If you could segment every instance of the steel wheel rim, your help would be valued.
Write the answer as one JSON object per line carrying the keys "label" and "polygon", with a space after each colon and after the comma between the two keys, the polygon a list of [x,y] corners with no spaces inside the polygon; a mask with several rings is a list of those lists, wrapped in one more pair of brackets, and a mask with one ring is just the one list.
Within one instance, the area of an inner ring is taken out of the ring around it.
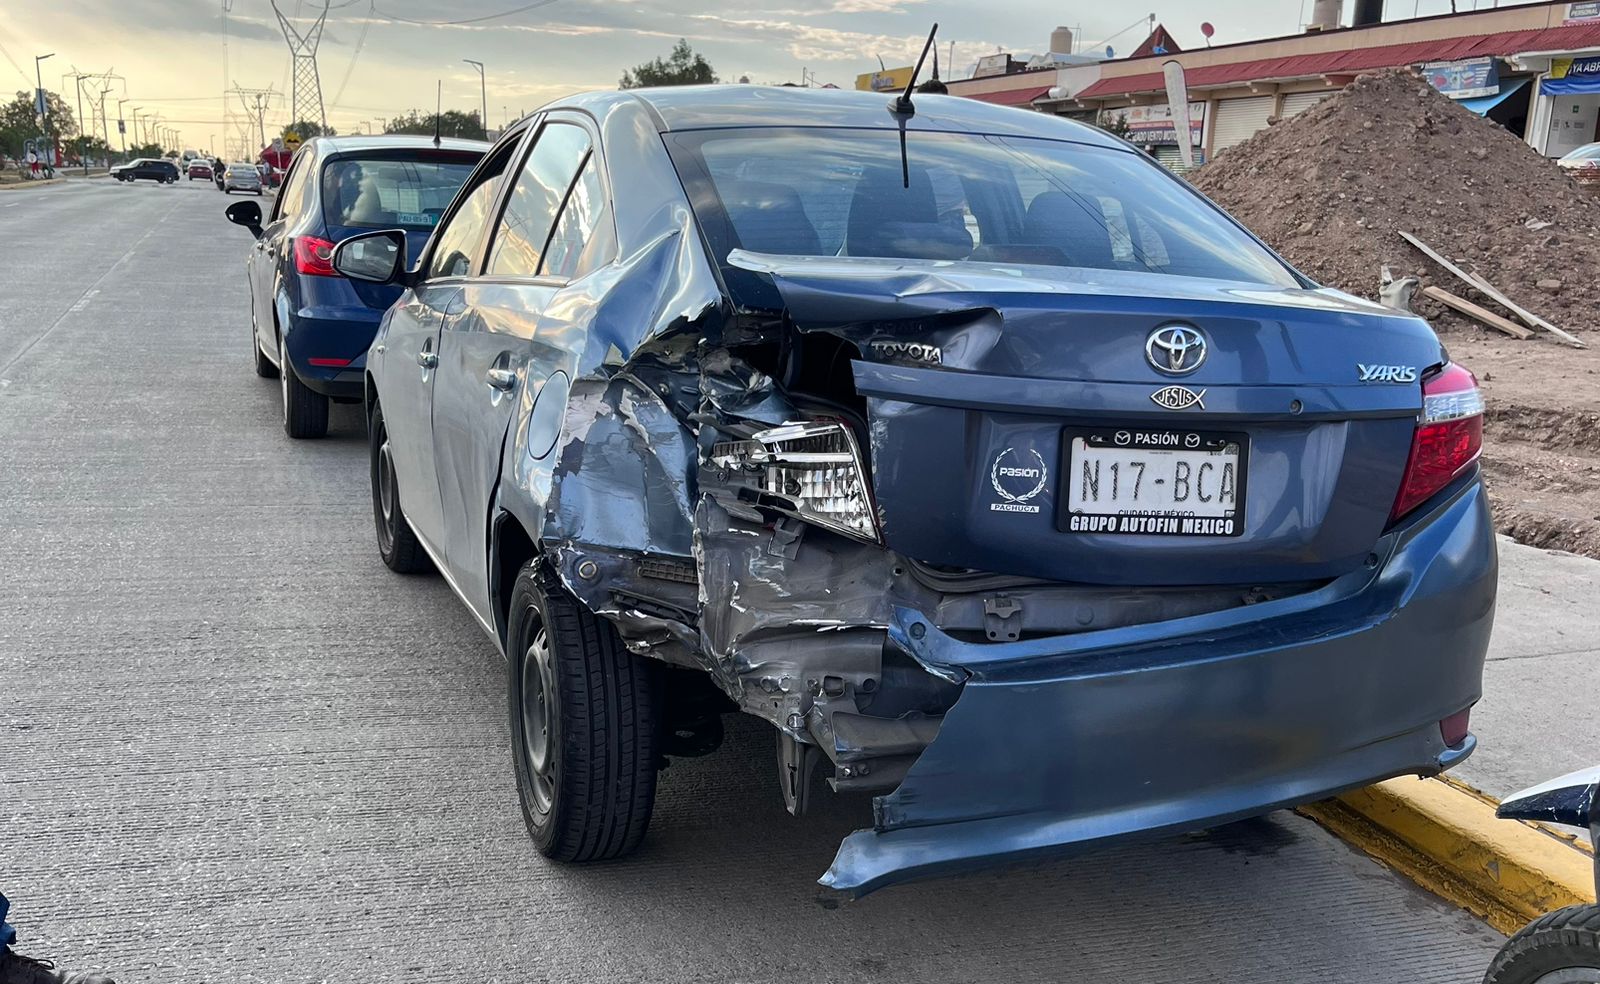
{"label": "steel wheel rim", "polygon": [[554,681],[547,636],[541,625],[535,632],[525,652],[522,669],[521,708],[524,753],[528,764],[530,792],[539,813],[549,813],[553,803],[556,777],[556,765],[551,732],[554,724]]}
{"label": "steel wheel rim", "polygon": [[395,516],[395,485],[390,445],[385,432],[380,432],[381,442],[379,450],[379,487],[380,511],[386,527],[393,529]]}

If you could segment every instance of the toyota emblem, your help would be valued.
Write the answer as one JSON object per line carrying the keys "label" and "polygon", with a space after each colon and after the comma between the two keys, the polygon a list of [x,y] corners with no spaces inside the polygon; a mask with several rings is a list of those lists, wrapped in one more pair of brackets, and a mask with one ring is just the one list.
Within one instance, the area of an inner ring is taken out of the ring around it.
{"label": "toyota emblem", "polygon": [[1208,352],[1206,337],[1196,329],[1176,324],[1157,327],[1148,337],[1145,348],[1148,361],[1156,370],[1169,375],[1186,375],[1195,371],[1205,362]]}

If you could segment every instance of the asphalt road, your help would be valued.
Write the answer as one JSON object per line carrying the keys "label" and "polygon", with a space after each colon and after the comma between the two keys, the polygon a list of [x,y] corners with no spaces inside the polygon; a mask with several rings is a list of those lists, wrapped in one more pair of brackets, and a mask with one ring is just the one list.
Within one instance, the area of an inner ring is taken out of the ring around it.
{"label": "asphalt road", "polygon": [[29,952],[116,971],[120,982],[718,981],[1477,982],[1501,937],[1291,814],[1103,853],[1064,863],[895,888],[842,904],[814,885],[842,835],[867,821],[866,802],[823,796],[821,813],[797,822],[782,812],[767,732],[741,725],[717,754],[667,770],[651,835],[636,858],[599,867],[557,868],[536,854],[524,834],[509,767],[501,659],[439,579],[392,576],[373,549],[363,424],[353,408],[336,408],[329,440],[292,444],[278,427],[278,385],[251,374],[243,261],[249,237],[221,217],[227,200],[206,183],[121,186],[101,180],[0,194],[0,743],[0,879]]}

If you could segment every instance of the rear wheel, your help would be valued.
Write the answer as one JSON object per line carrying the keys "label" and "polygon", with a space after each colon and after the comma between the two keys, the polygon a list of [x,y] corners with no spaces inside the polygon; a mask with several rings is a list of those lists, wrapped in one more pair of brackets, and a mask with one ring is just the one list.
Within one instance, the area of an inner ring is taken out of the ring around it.
{"label": "rear wheel", "polygon": [[523,814],[530,834],[541,853],[557,861],[584,862],[616,858],[637,849],[650,822],[655,795],[660,691],[654,665],[627,650],[613,626],[578,604],[538,556],[522,567],[511,594],[508,633],[508,704],[514,766]]}
{"label": "rear wheel", "polygon": [[1567,906],[1535,920],[1508,940],[1496,956],[1487,973],[1483,984],[1593,984],[1600,981],[1600,904]]}
{"label": "rear wheel", "polygon": [[299,379],[287,357],[286,346],[280,334],[278,350],[283,412],[283,423],[286,434],[294,439],[312,439],[326,437],[329,411],[327,397],[310,389]]}
{"label": "rear wheel", "polygon": [[380,402],[374,401],[368,424],[373,507],[380,556],[390,569],[403,574],[421,573],[431,569],[431,564],[403,513],[391,447]]}

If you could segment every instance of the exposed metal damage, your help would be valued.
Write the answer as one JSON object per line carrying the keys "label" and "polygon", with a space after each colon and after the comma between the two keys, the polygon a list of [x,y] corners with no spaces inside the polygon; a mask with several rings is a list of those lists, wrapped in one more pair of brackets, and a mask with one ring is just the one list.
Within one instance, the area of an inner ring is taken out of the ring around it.
{"label": "exposed metal damage", "polygon": [[[636,338],[595,331],[588,364],[571,383],[549,488],[537,490],[546,504],[542,542],[566,586],[590,609],[612,621],[630,648],[674,666],[705,671],[732,707],[766,720],[776,728],[779,786],[791,813],[805,811],[811,775],[820,767],[833,790],[889,793],[899,788],[961,696],[970,672],[957,664],[932,660],[908,632],[932,631],[973,646],[1015,644],[1027,637],[1099,630],[1224,610],[1299,593],[1322,583],[1170,589],[1093,586],[918,562],[884,545],[888,523],[870,487],[902,435],[895,429],[929,408],[859,395],[855,383],[862,371],[908,365],[972,366],[996,351],[1002,318],[994,306],[973,302],[973,286],[922,276],[892,284],[847,267],[857,289],[816,288],[776,275],[787,309],[782,317],[727,310],[715,283],[683,254],[693,238],[686,223],[681,234],[663,236],[621,267],[604,291],[612,311],[567,312],[575,322],[650,324]],[[876,799],[875,827],[848,840],[825,883],[855,891],[871,890],[884,876],[856,858],[875,833],[918,824],[904,793]],[[709,752],[720,734],[702,700],[677,753]],[[774,259],[743,253],[735,261],[771,274]],[[538,427],[537,404],[523,413],[521,426]]]}

